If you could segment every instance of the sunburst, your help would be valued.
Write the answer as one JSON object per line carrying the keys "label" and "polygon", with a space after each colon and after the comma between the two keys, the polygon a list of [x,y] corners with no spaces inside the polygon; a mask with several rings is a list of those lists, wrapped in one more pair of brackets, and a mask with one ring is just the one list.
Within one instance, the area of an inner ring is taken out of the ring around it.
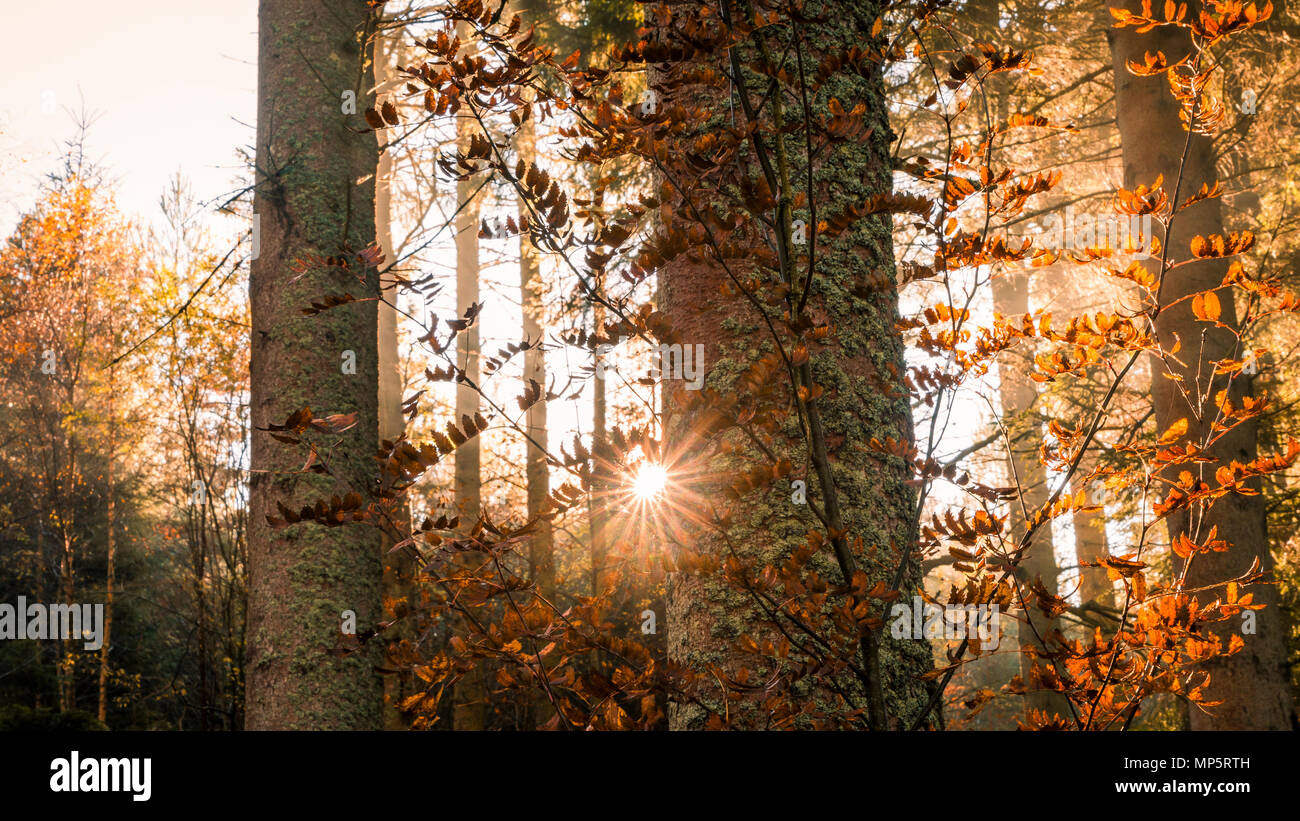
{"label": "sunburst", "polygon": [[649,501],[659,497],[663,493],[668,481],[668,472],[662,465],[649,461],[641,463],[634,481],[634,493],[641,501]]}

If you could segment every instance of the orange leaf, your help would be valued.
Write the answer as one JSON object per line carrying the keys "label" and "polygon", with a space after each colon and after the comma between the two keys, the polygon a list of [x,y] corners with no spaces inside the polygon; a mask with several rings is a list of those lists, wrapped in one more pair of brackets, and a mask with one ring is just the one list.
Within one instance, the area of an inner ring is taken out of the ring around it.
{"label": "orange leaf", "polygon": [[1158,441],[1158,445],[1166,445],[1171,444],[1186,434],[1188,429],[1188,418],[1182,418],[1170,426],[1161,436]]}
{"label": "orange leaf", "polygon": [[1217,295],[1211,290],[1194,296],[1192,302],[1192,310],[1197,319],[1205,321],[1217,321],[1221,313],[1221,306]]}

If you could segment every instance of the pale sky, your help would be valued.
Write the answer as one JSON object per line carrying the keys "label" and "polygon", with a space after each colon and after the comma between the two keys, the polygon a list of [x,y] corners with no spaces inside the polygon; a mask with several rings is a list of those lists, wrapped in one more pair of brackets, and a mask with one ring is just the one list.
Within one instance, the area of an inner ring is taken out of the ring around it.
{"label": "pale sky", "polygon": [[68,0],[58,3],[0,0],[0,30],[7,34],[0,58],[0,230],[7,234],[19,213],[29,207],[42,174],[56,167],[62,141],[76,132],[71,114],[82,108],[99,117],[89,132],[88,155],[103,164],[116,184],[119,205],[127,215],[149,221],[158,218],[157,201],[171,175],[179,169],[191,179],[196,195],[205,202],[233,189],[237,170],[236,147],[252,144],[256,109],[257,0]]}

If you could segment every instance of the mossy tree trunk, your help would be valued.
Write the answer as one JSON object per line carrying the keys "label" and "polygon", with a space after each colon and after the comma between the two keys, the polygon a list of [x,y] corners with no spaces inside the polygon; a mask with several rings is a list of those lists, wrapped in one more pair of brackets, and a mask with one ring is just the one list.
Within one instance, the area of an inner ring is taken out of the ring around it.
{"label": "mossy tree trunk", "polygon": [[[321,257],[362,250],[374,243],[374,174],[378,157],[375,137],[362,133],[374,79],[370,55],[371,12],[364,0],[265,0],[260,4],[256,214],[260,221],[260,254],[251,267],[251,410],[252,434],[249,537],[250,584],[247,725],[250,729],[379,729],[381,722],[381,684],[364,652],[343,656],[327,652],[339,644],[343,611],[353,610],[360,630],[378,621],[382,562],[378,531],[363,527],[325,528],[305,523],[274,530],[266,524],[278,501],[292,508],[353,489],[366,490],[374,473],[377,436],[377,272],[353,262],[350,270],[323,264]],[[336,478],[301,471],[305,454],[258,429],[283,421],[302,406],[317,415],[357,413],[357,425],[337,436],[338,445],[321,454]],[[349,293],[359,300],[311,317],[298,310],[330,293]],[[347,92],[355,95],[355,113],[344,113]],[[300,277],[293,269],[296,260],[307,264]]]}
{"label": "mossy tree trunk", "polygon": [[[899,317],[890,222],[876,218],[858,222],[833,240],[819,238],[813,289],[806,310],[815,321],[832,325],[833,344],[810,355],[811,380],[825,392],[814,404],[826,445],[828,466],[853,562],[873,580],[892,586],[902,561],[901,589],[907,596],[921,585],[920,564],[914,561],[916,496],[905,460],[869,450],[871,438],[913,441],[912,412],[900,380],[905,368],[902,342],[895,325]],[[704,344],[708,389],[726,395],[753,361],[774,349],[764,321],[744,300],[719,301],[720,286],[728,280],[720,267],[681,259],[668,263],[659,273],[661,308],[671,321],[684,348]],[[826,145],[813,141],[817,154],[812,183],[819,215],[836,214],[892,187],[888,114],[880,74],[837,73],[810,97],[813,117],[822,117],[832,97],[849,110],[864,104],[867,137]],[[668,590],[668,652],[671,660],[704,674],[712,664],[732,673],[755,662],[735,649],[736,640],[744,633],[759,636],[765,617],[751,597],[715,576],[671,573]],[[724,538],[705,532],[695,547],[725,558],[733,549],[747,561],[779,565],[811,530],[823,530],[807,504],[797,503],[788,480],[744,496]],[[919,716],[928,692],[918,677],[932,667],[931,648],[925,640],[892,640],[886,630],[877,632],[884,707],[875,726],[896,727]],[[816,67],[825,56],[870,44],[872,24],[883,11],[880,2],[812,3],[805,12],[817,22],[803,23],[804,63]],[[733,457],[717,456],[683,480],[700,499],[717,499],[742,465]],[[788,140],[790,196],[807,188],[802,126]],[[779,445],[796,466],[809,461],[793,405]],[[696,704],[673,704],[669,721],[673,729],[697,729],[705,725],[708,713]],[[730,101],[722,94],[706,101],[721,121],[742,120],[739,90]],[[840,584],[843,575],[828,543],[813,563],[823,578]],[[778,55],[791,38],[787,23],[762,30],[771,51]],[[760,710],[731,710],[732,727],[763,727],[767,721]],[[690,433],[671,422],[665,432],[669,454],[689,445]],[[806,476],[808,500],[826,506],[830,496],[811,470]],[[755,107],[768,79],[742,69]],[[858,681],[840,682],[864,708],[872,696]],[[751,41],[737,46],[738,64],[748,67],[758,58]],[[730,3],[718,16],[753,18],[745,3]],[[785,95],[787,122],[802,119],[797,95]],[[701,695],[720,714],[726,709],[717,693]],[[727,53],[717,54],[715,70],[730,73]],[[812,224],[807,206],[793,208],[792,217]],[[765,460],[750,451],[742,469]],[[822,699],[820,685],[811,684],[810,698]],[[885,287],[863,288],[862,282],[883,282]]]}

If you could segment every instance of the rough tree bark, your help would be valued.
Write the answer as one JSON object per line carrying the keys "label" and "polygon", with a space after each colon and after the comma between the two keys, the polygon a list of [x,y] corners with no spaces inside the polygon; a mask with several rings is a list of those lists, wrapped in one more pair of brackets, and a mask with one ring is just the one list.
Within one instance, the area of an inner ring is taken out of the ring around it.
{"label": "rough tree bark", "polygon": [[[891,283],[895,272],[890,222],[875,219],[858,223],[834,240],[819,239],[814,289],[807,305],[810,315],[833,326],[836,344],[811,356],[810,376],[825,394],[814,403],[827,444],[827,459],[854,564],[871,578],[892,586],[902,550],[906,556],[900,589],[909,592],[919,588],[922,574],[910,554],[916,543],[914,489],[906,484],[910,470],[902,459],[881,457],[866,447],[871,438],[913,441],[913,421],[905,389],[890,373],[904,374],[903,344],[897,332],[898,296],[893,286],[863,290],[854,285],[872,278]],[[718,295],[726,276],[718,267],[693,264],[681,257],[659,272],[661,310],[671,319],[683,347],[704,344],[708,388],[726,394],[753,361],[773,347],[763,322],[743,300],[719,304]],[[816,116],[833,96],[848,110],[862,103],[869,136],[828,147],[813,144],[820,153],[813,181],[819,215],[836,213],[892,186],[889,153],[891,135],[881,77],[845,74],[831,78],[812,101]],[[756,632],[765,617],[748,596],[716,577],[671,573],[667,594],[669,659],[702,673],[712,664],[731,671],[755,662],[733,648],[740,634]],[[819,524],[805,504],[795,504],[789,482],[777,482],[765,492],[746,495],[725,540],[746,559],[777,564]],[[897,726],[918,716],[928,693],[917,677],[932,667],[928,642],[890,639],[887,630],[878,632],[882,693],[861,692],[858,707],[880,698],[879,726]],[[866,45],[882,4],[858,0],[832,5],[812,4],[805,13],[819,21],[804,25],[805,64],[816,67],[823,57]],[[710,499],[734,479],[735,459],[715,456],[689,483],[700,498]],[[672,729],[700,729],[708,715],[696,705],[672,704],[669,716]],[[795,191],[806,188],[802,129],[794,129],[789,176]],[[792,462],[802,464],[806,459],[792,410],[786,430]],[[842,581],[829,545],[817,566],[824,578]],[[665,432],[670,455],[689,440],[689,433],[672,424]],[[733,727],[762,726],[762,715],[731,710]],[[724,540],[706,532],[696,547],[727,555]],[[828,499],[811,470],[807,478],[807,498],[824,504]],[[720,117],[730,117],[727,97],[719,95],[710,102]],[[756,95],[767,83],[746,69],[749,90]],[[743,44],[737,57],[740,65],[751,65],[756,56]],[[781,27],[768,34],[774,51],[787,30]],[[716,55],[717,69],[731,73],[726,52]],[[744,4],[731,3],[727,14],[747,15]],[[795,208],[792,215],[808,222],[807,208]],[[733,95],[736,123],[744,116]]]}
{"label": "rough tree bark", "polygon": [[[372,18],[365,0],[263,0],[259,9],[259,73],[255,213],[260,219],[260,254],[250,267],[252,436],[249,533],[250,590],[247,725],[249,729],[379,729],[382,689],[371,660],[360,653],[340,657],[326,652],[339,643],[342,611],[353,610],[362,629],[378,620],[382,568],[377,530],[361,527],[325,528],[303,523],[274,531],[266,522],[279,500],[291,508],[352,489],[370,487],[377,436],[377,272],[321,264],[317,258],[365,248],[374,241],[374,181],[378,150],[361,117],[342,113],[346,92],[354,93],[357,113],[365,110],[374,81],[369,49]],[[356,426],[338,436],[338,446],[322,454],[337,479],[301,471],[303,453],[271,438],[263,429],[308,406],[315,415],[357,413]],[[298,310],[328,293],[349,293],[359,300],[308,318]],[[308,260],[301,277],[290,267],[297,260]],[[344,372],[351,351],[356,373]]]}

